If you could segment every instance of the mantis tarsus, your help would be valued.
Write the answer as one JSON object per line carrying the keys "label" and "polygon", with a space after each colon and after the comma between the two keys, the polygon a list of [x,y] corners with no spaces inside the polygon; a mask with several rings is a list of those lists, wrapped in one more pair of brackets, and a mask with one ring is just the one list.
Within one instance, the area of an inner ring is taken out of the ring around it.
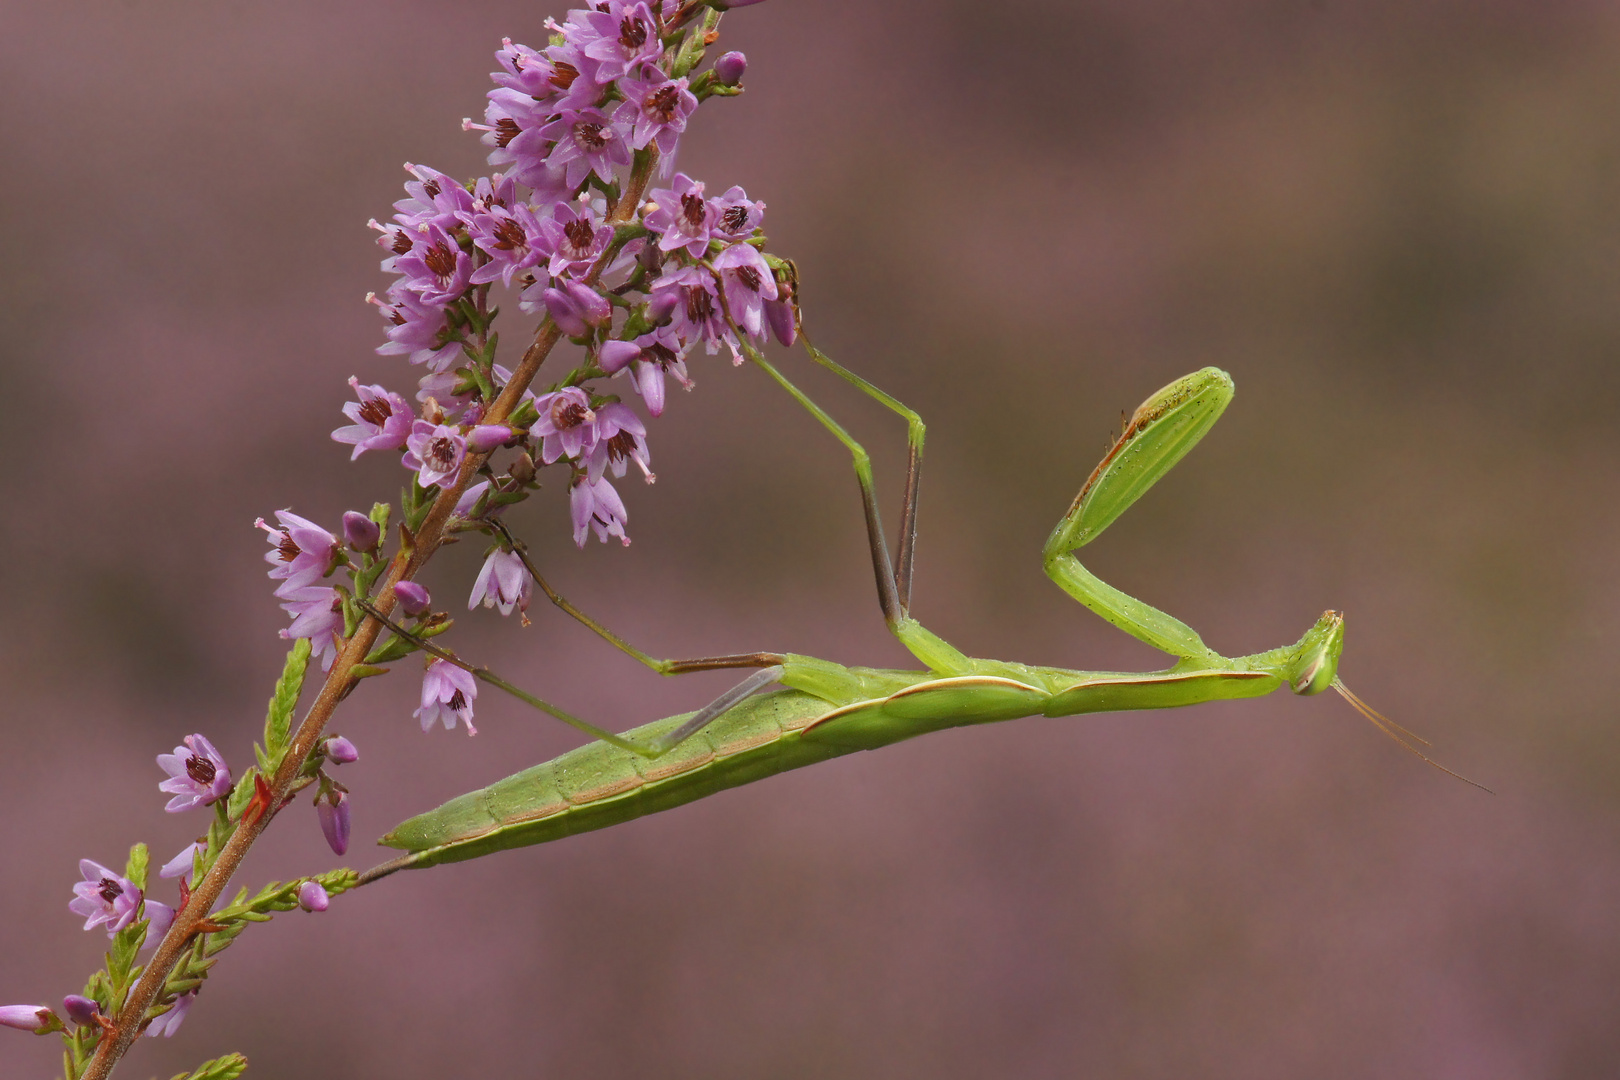
{"label": "mantis tarsus", "polygon": [[[1172,382],[1138,407],[1044,545],[1045,571],[1064,591],[1114,625],[1177,659],[1169,669],[1147,673],[1079,671],[968,657],[922,626],[910,614],[916,502],[925,428],[916,413],[810,347],[812,357],[907,419],[910,451],[897,564],[890,564],[867,454],[838,424],[755,351],[749,356],[851,450],[859,479],[880,602],[891,632],[928,670],[912,671],[852,667],[804,655],[765,652],[679,661],[653,659],[588,618],[534,574],[550,599],[622,650],[663,674],[724,667],[761,668],[707,708],[613,735],[520,690],[385,619],[392,631],[595,736],[597,740],[401,823],[380,842],[407,852],[369,871],[362,880],[551,840],[633,819],[781,772],[947,728],[1016,718],[1169,707],[1265,695],[1285,685],[1296,694],[1313,695],[1331,687],[1405,749],[1441,769],[1408,740],[1422,741],[1366,705],[1336,678],[1345,620],[1328,610],[1295,644],[1232,659],[1213,652],[1187,624],[1100,581],[1073,554],[1100,534],[1198,442],[1220,416],[1235,392],[1229,375],[1209,367]],[[759,695],[772,682],[789,688]]]}

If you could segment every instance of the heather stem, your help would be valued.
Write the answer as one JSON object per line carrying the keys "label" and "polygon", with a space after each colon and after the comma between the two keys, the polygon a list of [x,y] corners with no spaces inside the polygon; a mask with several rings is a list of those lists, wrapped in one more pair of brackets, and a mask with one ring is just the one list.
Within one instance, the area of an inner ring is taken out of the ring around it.
{"label": "heather stem", "polygon": [[[250,847],[267,826],[276,810],[270,808],[250,818],[246,814],[210,869],[194,889],[134,986],[110,1033],[104,1035],[82,1080],[105,1080],[138,1035],[142,1020],[201,924],[231,880]],[[322,735],[335,708],[357,682],[349,673],[372,650],[382,625],[368,614],[338,655],[316,699],[304,717],[271,782],[270,807],[279,808],[286,799],[302,765]],[[386,615],[395,608],[394,585],[413,576],[437,549],[455,506],[490,454],[467,454],[455,484],[441,492],[416,535],[414,546],[395,554],[374,606]],[[550,317],[544,320],[508,384],[487,411],[485,423],[500,423],[513,411],[562,333]],[[633,219],[657,164],[657,150],[650,148],[633,171],[626,188],[609,218],[615,225]],[[583,281],[594,286],[613,255],[610,247]]]}

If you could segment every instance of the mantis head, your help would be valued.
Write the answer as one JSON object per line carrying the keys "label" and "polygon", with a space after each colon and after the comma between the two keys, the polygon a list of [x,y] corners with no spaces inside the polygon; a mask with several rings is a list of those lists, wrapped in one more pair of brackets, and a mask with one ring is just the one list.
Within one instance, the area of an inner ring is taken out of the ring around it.
{"label": "mantis head", "polygon": [[1292,692],[1307,696],[1322,692],[1337,683],[1337,668],[1343,645],[1344,619],[1341,613],[1331,610],[1325,612],[1318,621],[1302,638],[1285,668],[1285,676]]}
{"label": "mantis head", "polygon": [[1429,746],[1428,741],[1396,723],[1363,701],[1337,677],[1337,668],[1343,646],[1344,619],[1341,613],[1329,609],[1304,635],[1287,661],[1282,672],[1293,692],[1303,696],[1313,695],[1331,688],[1370,722],[1404,749],[1436,768],[1486,792],[1490,789],[1438,763],[1419,750],[1414,743]]}

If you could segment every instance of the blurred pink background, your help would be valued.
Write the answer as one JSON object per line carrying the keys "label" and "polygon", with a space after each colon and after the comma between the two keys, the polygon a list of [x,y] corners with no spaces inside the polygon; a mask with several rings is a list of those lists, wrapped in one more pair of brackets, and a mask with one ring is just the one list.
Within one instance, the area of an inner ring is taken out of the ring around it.
{"label": "blurred pink background", "polygon": [[[176,1038],[143,1041],[118,1075],[168,1075],[235,1048],[265,1077],[1591,1077],[1620,1075],[1620,743],[1615,733],[1617,423],[1620,373],[1620,10],[1583,2],[1039,0],[1017,4],[773,1],[728,17],[721,46],[748,52],[747,95],[702,109],[680,166],[768,201],[771,249],[800,261],[808,322],[828,350],[920,409],[930,423],[915,613],[968,652],[1077,667],[1159,667],[1159,658],[1062,596],[1040,573],[1039,547],[1127,409],[1169,379],[1206,363],[1230,369],[1241,391],[1224,424],[1086,555],[1101,576],[1183,617],[1229,655],[1290,643],[1327,606],[1348,612],[1345,681],[1499,794],[1480,793],[1406,756],[1335,698],[1276,697],[1170,713],[1013,721],[838,760],[597,834],[389,881],[246,935],[227,955]],[[547,7],[509,3],[64,3],[6,5],[0,47],[3,284],[0,575],[9,630],[0,677],[0,1002],[53,1001],[79,988],[105,944],[65,910],[81,856],[116,864],[136,839],[168,859],[202,823],[164,814],[153,757],[200,730],[243,766],[283,650],[253,517],[286,506],[325,522],[397,492],[403,470],[331,443],[348,376],[409,387],[362,295],[385,284],[365,219],[387,214],[410,159],[469,176],[486,170],[459,118],[478,113],[499,38],[538,42]],[[771,648],[902,666],[875,605],[848,459],[758,373],[699,355],[696,382],[651,428],[657,486],[624,485],[635,545],[574,551],[557,491],[512,517],[563,592],[659,655]],[[416,728],[412,666],[355,693],[334,726],[356,743],[353,866],[397,820],[576,744],[570,730],[486,694],[476,737]],[[459,622],[456,647],[563,704],[620,727],[697,706],[728,678],[659,681],[544,606],[526,631],[483,610]],[[792,356],[785,361],[874,450],[893,523],[904,452],[901,425]],[[301,803],[250,858],[243,884],[336,865]],[[0,1074],[45,1077],[60,1065],[54,1041],[0,1032]],[[425,581],[459,613],[480,553],[471,542],[435,561]],[[509,353],[527,325],[509,306]]]}

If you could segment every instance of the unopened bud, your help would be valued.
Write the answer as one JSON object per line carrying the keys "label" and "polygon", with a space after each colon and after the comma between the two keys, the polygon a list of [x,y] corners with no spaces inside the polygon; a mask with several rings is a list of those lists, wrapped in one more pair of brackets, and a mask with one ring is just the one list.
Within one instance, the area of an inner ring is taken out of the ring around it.
{"label": "unopened bud", "polygon": [[81,1026],[93,1023],[100,1010],[99,1003],[92,999],[78,995],[69,995],[64,998],[63,1003],[64,1012],[73,1023]]}
{"label": "unopened bud", "polygon": [[526,486],[534,481],[537,471],[536,466],[531,456],[526,452],[520,452],[516,458],[509,467],[508,472],[511,477],[519,483]]}
{"label": "unopened bud", "polygon": [[[335,764],[341,764],[352,763],[358,759],[358,751],[352,742],[343,736],[334,736],[324,740],[324,753],[327,759]],[[396,585],[396,597],[399,589]]]}
{"label": "unopened bud", "polygon": [[596,290],[578,282],[569,281],[565,286],[568,293],[578,306],[583,320],[591,326],[596,327],[606,324],[611,318],[612,310],[609,301]]}
{"label": "unopened bud", "polygon": [[147,936],[145,942],[145,946],[153,946],[165,936],[176,917],[176,910],[168,905],[147,898],[144,902],[144,914],[148,924]]}
{"label": "unopened bud", "polygon": [[26,1031],[41,1033],[62,1026],[55,1015],[47,1006],[13,1005],[0,1007],[0,1025]]}
{"label": "unopened bud", "polygon": [[715,80],[724,85],[734,86],[741,82],[746,69],[747,63],[746,55],[739,51],[732,51],[724,54],[714,63],[713,70]]}
{"label": "unopened bud", "polygon": [[334,853],[340,856],[346,854],[351,830],[350,813],[346,792],[334,790],[328,794],[318,798],[317,811],[321,829]]}
{"label": "unopened bud", "polygon": [[377,548],[381,535],[380,527],[367,516],[356,511],[346,511],[342,520],[345,540],[349,547],[358,552],[372,552]]}
{"label": "unopened bud", "polygon": [[796,340],[797,330],[793,304],[777,301],[764,301],[766,319],[774,336],[784,346],[792,346]]}
{"label": "unopened bud", "polygon": [[404,612],[410,616],[419,616],[431,606],[431,599],[428,589],[413,581],[399,581],[394,588],[395,596]]}
{"label": "unopened bud", "polygon": [[466,438],[466,444],[469,451],[479,453],[485,453],[500,447],[512,438],[513,433],[510,427],[500,424],[475,426]]}
{"label": "unopened bud", "polygon": [[602,344],[597,356],[598,366],[607,374],[615,374],[624,368],[633,360],[639,357],[642,351],[640,347],[631,342],[620,340],[610,340]]}
{"label": "unopened bud", "polygon": [[568,293],[555,288],[547,288],[543,293],[543,302],[547,312],[563,333],[572,338],[584,337],[588,330],[578,305]]}
{"label": "unopened bud", "polygon": [[298,891],[298,904],[305,912],[319,912],[327,910],[329,903],[329,897],[323,886],[315,880],[307,880],[300,885]]}
{"label": "unopened bud", "polygon": [[679,301],[676,288],[658,290],[646,304],[645,317],[648,323],[654,327],[666,325],[671,321]]}

